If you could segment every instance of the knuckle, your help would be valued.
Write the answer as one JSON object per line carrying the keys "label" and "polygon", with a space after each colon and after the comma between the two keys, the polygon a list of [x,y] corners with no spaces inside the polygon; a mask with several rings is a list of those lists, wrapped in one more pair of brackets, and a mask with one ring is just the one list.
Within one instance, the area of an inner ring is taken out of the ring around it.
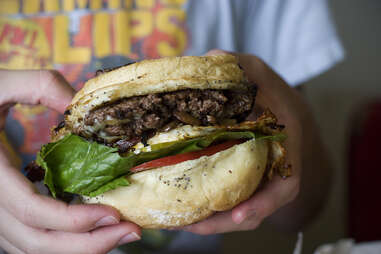
{"label": "knuckle", "polygon": [[65,205],[64,211],[64,215],[67,219],[67,223],[66,223],[68,228],[73,231],[81,231],[86,230],[85,225],[87,220],[86,217],[82,216],[82,213],[80,213],[76,212],[74,207],[70,205]]}
{"label": "knuckle", "polygon": [[63,204],[59,212],[63,219],[62,225],[64,225],[66,231],[77,232],[87,232],[90,230],[94,229],[98,217],[96,213],[93,208],[87,207],[84,205],[73,205]]}
{"label": "knuckle", "polygon": [[77,217],[72,217],[74,216],[70,217],[69,217],[68,221],[69,221],[68,225],[74,230],[82,230],[83,228],[80,221]]}
{"label": "knuckle", "polygon": [[67,226],[69,231],[76,232],[88,232],[96,227],[96,222],[101,218],[102,218],[104,213],[100,212],[101,210],[96,211],[94,207],[90,207],[85,205],[69,205],[65,204],[63,215],[67,220]]}

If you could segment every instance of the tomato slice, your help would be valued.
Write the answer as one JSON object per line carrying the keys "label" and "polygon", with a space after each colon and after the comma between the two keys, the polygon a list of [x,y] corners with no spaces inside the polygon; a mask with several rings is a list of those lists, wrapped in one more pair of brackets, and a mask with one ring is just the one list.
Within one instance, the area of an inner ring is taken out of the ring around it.
{"label": "tomato slice", "polygon": [[172,165],[189,160],[193,160],[199,158],[203,156],[210,156],[216,153],[229,148],[235,145],[245,142],[245,140],[231,140],[220,144],[208,147],[204,149],[199,151],[195,151],[181,154],[169,156],[153,160],[139,165],[130,169],[131,172],[138,172],[154,168]]}

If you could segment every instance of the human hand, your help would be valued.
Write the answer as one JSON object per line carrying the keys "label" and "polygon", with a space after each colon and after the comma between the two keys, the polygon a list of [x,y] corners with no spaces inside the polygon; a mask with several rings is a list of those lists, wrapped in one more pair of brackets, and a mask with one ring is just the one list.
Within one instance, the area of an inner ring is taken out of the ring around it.
{"label": "human hand", "polygon": [[[0,143],[0,246],[9,253],[36,253],[40,254],[49,253],[106,253],[114,247],[119,244],[140,240],[140,230],[137,225],[127,222],[120,222],[119,213],[111,207],[99,205],[70,205],[39,194],[32,183],[21,174],[19,169],[12,165],[4,145]],[[73,97],[74,91],[61,75],[55,71],[16,71],[0,70],[0,130],[4,129],[5,119],[9,108],[16,103],[30,104],[35,105],[41,104],[62,113]]]}
{"label": "human hand", "polygon": [[[235,231],[250,230],[257,228],[264,219],[269,216],[282,207],[294,200],[298,194],[301,175],[301,136],[302,130],[301,123],[304,116],[307,112],[307,107],[300,94],[294,89],[289,86],[273,71],[261,60],[256,56],[240,54],[235,54],[239,59],[240,64],[244,70],[250,82],[256,84],[258,88],[256,99],[255,108],[269,108],[277,117],[279,123],[286,126],[285,130],[288,137],[284,144],[287,151],[287,163],[292,164],[292,176],[285,179],[275,175],[272,180],[266,183],[262,188],[257,190],[251,198],[243,202],[229,211],[217,213],[205,220],[180,229],[202,235]],[[211,50],[206,55],[223,54],[228,53],[220,50]],[[254,116],[254,112],[249,118]]]}

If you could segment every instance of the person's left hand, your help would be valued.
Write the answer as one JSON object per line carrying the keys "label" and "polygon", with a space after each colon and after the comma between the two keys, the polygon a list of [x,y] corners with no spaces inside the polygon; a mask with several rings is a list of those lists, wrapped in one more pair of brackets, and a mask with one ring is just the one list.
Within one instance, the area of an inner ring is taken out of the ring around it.
{"label": "person's left hand", "polygon": [[[118,245],[139,240],[141,232],[140,227],[133,223],[126,221],[120,221],[120,215],[118,211],[110,206],[102,205],[68,204],[40,194],[36,187],[23,175],[10,158],[7,148],[0,141],[0,253],[2,248],[8,253],[36,253],[40,254],[53,253],[107,253]],[[42,105],[62,113],[70,102],[75,92],[59,72],[51,70],[0,70],[0,132],[4,129],[5,120],[10,106],[18,103],[36,105]]]}
{"label": "person's left hand", "polygon": [[[278,117],[279,123],[285,125],[288,138],[284,145],[287,151],[287,163],[292,164],[292,176],[286,179],[276,176],[261,188],[255,192],[251,198],[243,202],[229,211],[217,213],[203,221],[178,229],[202,235],[228,232],[235,231],[252,230],[258,227],[263,220],[282,207],[294,200],[298,194],[301,174],[301,127],[300,123],[306,110],[306,105],[299,93],[293,88],[288,85],[258,57],[251,55],[235,54],[249,79],[249,82],[256,84],[258,88],[255,107],[269,108]],[[214,50],[207,53],[207,55],[228,53],[218,50]]]}

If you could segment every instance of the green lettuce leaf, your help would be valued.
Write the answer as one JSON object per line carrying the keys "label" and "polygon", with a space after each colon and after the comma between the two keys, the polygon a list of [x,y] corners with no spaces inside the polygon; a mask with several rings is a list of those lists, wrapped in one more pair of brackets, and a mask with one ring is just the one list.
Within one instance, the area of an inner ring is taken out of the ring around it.
{"label": "green lettuce leaf", "polygon": [[131,152],[119,156],[118,150],[95,142],[90,142],[78,136],[71,134],[56,142],[44,145],[38,154],[36,160],[37,164],[45,169],[45,175],[44,182],[48,187],[55,198],[57,193],[67,192],[77,194],[89,196],[96,196],[105,192],[116,188],[120,186],[128,186],[128,182],[125,176],[129,173],[129,169],[142,163],[167,156],[201,150],[209,146],[214,142],[238,139],[264,139],[281,140],[286,137],[282,134],[271,136],[266,136],[249,131],[240,131],[236,132],[228,131],[219,131],[209,135],[192,139],[158,144],[150,146],[150,152],[146,147],[138,154]]}
{"label": "green lettuce leaf", "polygon": [[49,188],[54,198],[57,192],[66,192],[84,195],[88,195],[94,191],[118,177],[127,173],[129,168],[133,166],[132,161],[122,159],[117,152],[117,149],[98,144],[95,142],[89,142],[78,136],[71,134],[54,143],[50,143],[42,147],[37,157],[36,163],[45,169],[45,175],[44,182]]}
{"label": "green lettuce leaf", "polygon": [[96,190],[88,194],[88,196],[93,197],[97,196],[101,194],[110,190],[116,189],[118,187],[124,186],[128,186],[129,184],[128,179],[127,181],[126,175],[124,175],[120,177],[115,179],[110,182],[107,183]]}

